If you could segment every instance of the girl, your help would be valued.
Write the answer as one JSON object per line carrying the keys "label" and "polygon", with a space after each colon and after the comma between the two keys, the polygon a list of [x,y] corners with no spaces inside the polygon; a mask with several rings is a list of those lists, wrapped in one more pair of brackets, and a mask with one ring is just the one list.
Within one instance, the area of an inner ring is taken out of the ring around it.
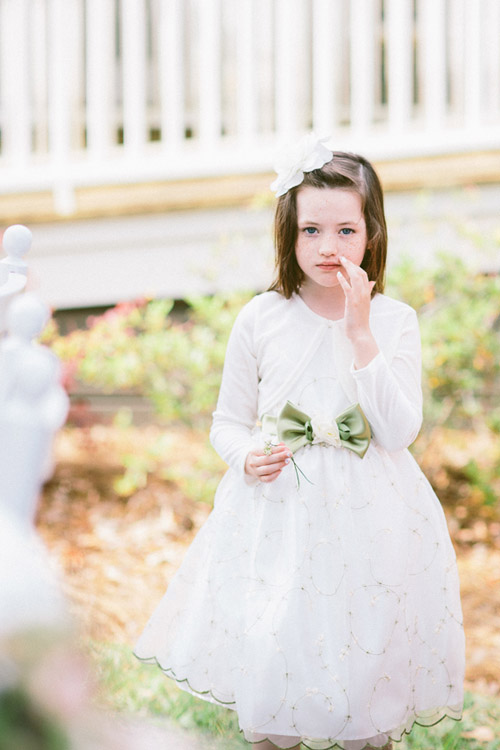
{"label": "girl", "polygon": [[278,170],[275,227],[277,278],[269,291],[254,298],[238,315],[228,345],[221,388],[211,432],[213,446],[230,466],[218,489],[214,508],[136,646],[138,658],[155,662],[184,689],[209,701],[236,709],[245,738],[263,749],[305,746],[310,749],[389,747],[416,723],[430,726],[446,716],[461,718],[464,640],[455,557],[439,502],[407,449],[417,436],[421,423],[420,346],[416,313],[408,306],[383,295],[387,239],[381,185],[370,163],[358,155],[333,152],[310,134],[291,160]]}

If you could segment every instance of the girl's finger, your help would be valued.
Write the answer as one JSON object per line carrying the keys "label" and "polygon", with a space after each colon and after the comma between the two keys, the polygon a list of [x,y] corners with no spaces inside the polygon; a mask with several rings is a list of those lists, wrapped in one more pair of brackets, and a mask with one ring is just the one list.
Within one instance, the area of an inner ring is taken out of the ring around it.
{"label": "girl's finger", "polygon": [[255,469],[260,473],[267,473],[270,471],[275,471],[279,467],[281,468],[291,461],[287,453],[276,456],[277,455],[269,456],[260,456],[255,458],[254,465]]}
{"label": "girl's finger", "polygon": [[365,270],[348,259],[343,256],[340,259],[340,260],[345,269],[348,274],[349,278],[351,282],[356,279],[368,281],[368,277]]}
{"label": "girl's finger", "polygon": [[343,290],[346,295],[352,290],[352,288],[348,281],[345,278],[341,272],[340,271],[336,273],[340,284]]}
{"label": "girl's finger", "polygon": [[263,464],[279,462],[281,460],[291,457],[289,449],[282,450],[281,448],[280,452],[274,452],[270,454],[265,454],[267,453],[260,454],[261,459]]}
{"label": "girl's finger", "polygon": [[286,457],[278,461],[269,462],[262,464],[258,467],[259,473],[264,473],[264,474],[275,471],[278,469],[282,469],[285,466],[290,462],[290,458]]}
{"label": "girl's finger", "polygon": [[279,471],[275,472],[272,474],[264,476],[261,477],[261,481],[267,483],[271,482],[278,478],[278,477],[281,473],[281,468]]}
{"label": "girl's finger", "polygon": [[272,467],[262,467],[257,473],[261,481],[266,481],[270,477],[274,477],[278,476],[285,467],[283,463],[282,465],[276,465]]}

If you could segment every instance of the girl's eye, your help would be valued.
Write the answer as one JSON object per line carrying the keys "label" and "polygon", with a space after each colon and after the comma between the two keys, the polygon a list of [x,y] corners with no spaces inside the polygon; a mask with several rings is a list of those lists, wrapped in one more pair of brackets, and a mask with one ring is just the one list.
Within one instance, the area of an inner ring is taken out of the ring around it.
{"label": "girl's eye", "polygon": [[354,231],[352,228],[342,228],[339,232],[345,236],[347,236],[355,232]]}
{"label": "girl's eye", "polygon": [[315,227],[307,227],[303,230],[306,234],[311,235],[312,235],[318,231]]}

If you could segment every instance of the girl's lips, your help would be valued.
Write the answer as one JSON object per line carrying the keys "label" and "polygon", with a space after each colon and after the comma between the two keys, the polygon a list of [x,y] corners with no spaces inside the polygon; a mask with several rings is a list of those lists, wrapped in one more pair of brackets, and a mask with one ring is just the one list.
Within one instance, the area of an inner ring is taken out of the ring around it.
{"label": "girl's lips", "polygon": [[332,269],[337,269],[341,267],[340,264],[326,263],[320,263],[322,264],[317,264],[318,269],[319,268],[331,270]]}

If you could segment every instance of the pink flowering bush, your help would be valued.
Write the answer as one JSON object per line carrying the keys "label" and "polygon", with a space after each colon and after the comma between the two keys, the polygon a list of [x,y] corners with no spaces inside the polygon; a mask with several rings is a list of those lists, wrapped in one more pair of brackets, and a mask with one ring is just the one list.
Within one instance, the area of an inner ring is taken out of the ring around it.
{"label": "pink flowering bush", "polygon": [[191,300],[188,316],[182,320],[170,315],[173,305],[169,300],[140,301],[133,303],[121,303],[101,316],[89,319],[87,330],[76,330],[64,336],[59,335],[53,323],[46,333],[45,340],[63,361],[65,386],[71,394],[78,383],[106,393],[131,392],[141,393],[150,400],[159,418],[180,421],[193,426],[204,426],[212,413],[217,396],[228,334],[238,310],[251,295],[235,295],[226,299],[218,296]]}

